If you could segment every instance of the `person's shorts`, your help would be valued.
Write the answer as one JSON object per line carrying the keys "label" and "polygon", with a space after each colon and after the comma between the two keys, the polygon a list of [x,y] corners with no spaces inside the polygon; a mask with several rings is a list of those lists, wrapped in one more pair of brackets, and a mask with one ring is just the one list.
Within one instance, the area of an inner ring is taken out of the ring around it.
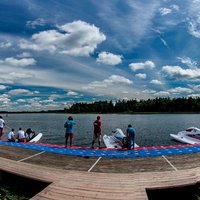
{"label": "person's shorts", "polygon": [[18,142],[26,142],[26,139],[25,138],[22,138],[18,139]]}
{"label": "person's shorts", "polygon": [[71,139],[74,138],[74,134],[72,133],[67,133],[66,132],[65,137],[70,137]]}
{"label": "person's shorts", "polygon": [[98,141],[101,141],[101,133],[97,133],[95,131],[93,135],[93,140],[96,140],[98,137]]}

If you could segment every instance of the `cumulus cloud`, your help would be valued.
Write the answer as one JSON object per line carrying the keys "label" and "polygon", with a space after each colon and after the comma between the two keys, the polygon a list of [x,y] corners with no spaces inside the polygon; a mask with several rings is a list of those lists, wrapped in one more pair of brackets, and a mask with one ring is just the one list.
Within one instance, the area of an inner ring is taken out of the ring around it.
{"label": "cumulus cloud", "polygon": [[200,17],[199,15],[196,19],[192,19],[188,18],[187,21],[188,19],[188,32],[193,36],[197,38],[200,38]]}
{"label": "cumulus cloud", "polygon": [[157,80],[151,80],[150,83],[156,85],[162,85],[163,83],[161,81]]}
{"label": "cumulus cloud", "polygon": [[46,20],[45,20],[42,18],[38,18],[36,19],[31,21],[27,21],[26,25],[27,27],[36,28],[38,26],[44,26],[46,24]]}
{"label": "cumulus cloud", "polygon": [[70,96],[77,96],[78,94],[79,93],[72,91],[67,92],[67,95]]}
{"label": "cumulus cloud", "polygon": [[154,90],[146,89],[141,92],[146,93],[152,94],[157,92]]}
{"label": "cumulus cloud", "polygon": [[32,58],[25,58],[17,59],[13,57],[9,57],[7,58],[3,59],[5,60],[0,60],[0,64],[3,64],[12,66],[16,66],[23,67],[36,64],[36,60]]}
{"label": "cumulus cloud", "polygon": [[174,94],[179,93],[177,94],[182,93],[191,93],[194,91],[192,89],[188,88],[181,87],[178,87],[170,89],[167,91],[171,93],[176,93]]}
{"label": "cumulus cloud", "polygon": [[18,58],[24,58],[31,57],[31,54],[28,52],[22,52],[22,53],[17,55]]}
{"label": "cumulus cloud", "polygon": [[[13,89],[15,90],[10,90],[8,93],[8,95],[14,96],[21,95],[27,95],[27,96],[35,94],[35,92],[25,89]],[[38,93],[37,91],[36,93]]]}
{"label": "cumulus cloud", "polygon": [[153,95],[157,97],[165,97],[170,96],[170,93],[166,91],[160,91],[153,94]]}
{"label": "cumulus cloud", "polygon": [[133,63],[129,64],[129,66],[132,71],[136,71],[142,69],[151,69],[155,68],[155,64],[151,61],[146,61],[143,63]]}
{"label": "cumulus cloud", "polygon": [[0,48],[8,48],[12,46],[12,43],[8,41],[4,42],[1,42],[0,44]]}
{"label": "cumulus cloud", "polygon": [[6,94],[4,94],[0,96],[0,104],[2,105],[3,104],[7,104],[11,101],[8,95]]}
{"label": "cumulus cloud", "polygon": [[27,101],[24,99],[17,99],[17,102],[20,103],[25,103]]}
{"label": "cumulus cloud", "polygon": [[139,73],[135,75],[136,78],[141,79],[146,79],[147,75],[143,73]]}
{"label": "cumulus cloud", "polygon": [[57,53],[65,54],[73,56],[89,56],[89,54],[94,52],[94,51],[97,47],[97,45],[104,41],[107,37],[102,33],[100,32],[99,28],[95,26],[80,20],[76,21],[74,21],[57,27],[57,29],[44,31],[38,33],[33,35],[30,41],[25,40],[21,40],[20,43],[20,47],[23,49],[31,49],[37,51],[47,50],[48,51],[52,53],[59,52]]}
{"label": "cumulus cloud", "polygon": [[179,66],[163,66],[162,69],[162,71],[171,77],[178,79],[184,79],[193,80],[200,79],[200,69],[184,69]]}
{"label": "cumulus cloud", "polygon": [[0,85],[0,90],[3,90],[7,88],[8,87],[4,85]]}
{"label": "cumulus cloud", "polygon": [[134,83],[130,80],[122,76],[116,75],[112,75],[107,79],[102,80],[104,81],[94,81],[89,84],[88,85],[83,87],[84,90],[99,88],[107,88],[107,87],[112,85],[115,84],[130,84]]}
{"label": "cumulus cloud", "polygon": [[200,98],[200,94],[191,94],[186,97],[199,98]]}
{"label": "cumulus cloud", "polygon": [[177,57],[182,63],[187,65],[189,67],[193,69],[197,69],[197,62],[188,57],[184,56],[185,57]]}
{"label": "cumulus cloud", "polygon": [[62,97],[64,96],[56,94],[52,94],[48,97],[50,101],[51,100],[55,100],[60,98],[64,98]]}
{"label": "cumulus cloud", "polygon": [[107,52],[102,52],[98,55],[97,62],[109,65],[116,65],[122,62],[122,57],[121,55],[117,55]]}
{"label": "cumulus cloud", "polygon": [[200,92],[200,85],[189,85],[189,87],[190,87],[196,92]]}

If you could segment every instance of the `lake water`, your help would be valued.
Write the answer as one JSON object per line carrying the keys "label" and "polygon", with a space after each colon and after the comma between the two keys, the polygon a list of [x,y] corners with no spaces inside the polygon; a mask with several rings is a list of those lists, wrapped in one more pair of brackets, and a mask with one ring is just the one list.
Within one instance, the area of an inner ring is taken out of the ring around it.
{"label": "lake water", "polygon": [[[178,143],[172,140],[169,135],[171,133],[175,134],[180,131],[192,126],[200,127],[200,114],[138,114],[134,115],[122,114],[101,114],[102,122],[102,134],[106,134],[110,135],[114,129],[121,128],[125,132],[128,124],[132,124],[136,129],[136,143],[140,146],[165,145],[174,144]],[[6,132],[9,131],[8,127],[13,128],[17,131],[20,127],[25,130],[28,128],[32,128],[34,131],[43,133],[43,137],[41,141],[45,143],[60,144],[64,144],[64,135],[65,131],[63,126],[65,121],[67,120],[68,115],[64,114],[42,114],[39,113],[35,114],[14,114],[2,115],[6,123]],[[97,114],[74,114],[73,117],[76,122],[75,131],[74,145],[78,145],[85,146],[91,145],[91,142],[93,134],[93,122],[96,118]]]}

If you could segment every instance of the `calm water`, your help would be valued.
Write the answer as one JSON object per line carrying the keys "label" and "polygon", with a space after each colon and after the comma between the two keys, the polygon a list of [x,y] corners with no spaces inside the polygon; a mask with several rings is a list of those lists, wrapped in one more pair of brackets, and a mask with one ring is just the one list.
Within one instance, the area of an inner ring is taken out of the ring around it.
{"label": "calm water", "polygon": [[[105,114],[102,114],[102,134],[111,134],[112,130],[117,128],[121,128],[125,132],[128,124],[132,124],[136,129],[136,143],[141,146],[160,145],[176,144],[176,142],[171,140],[169,134],[171,133],[176,134],[177,132],[189,127],[192,126],[200,127],[200,115],[196,114],[170,114],[134,115]],[[64,144],[64,133],[65,131],[63,125],[66,120],[68,116],[65,114],[10,114],[6,115],[2,115],[7,124],[6,131],[9,131],[8,127],[13,128],[17,131],[20,126],[25,130],[28,128],[31,128],[37,132],[43,132],[43,137],[41,142],[47,143]],[[75,131],[74,145],[78,145],[87,146],[91,144],[93,128],[93,122],[96,118],[97,114],[77,114],[72,116],[76,122]]]}

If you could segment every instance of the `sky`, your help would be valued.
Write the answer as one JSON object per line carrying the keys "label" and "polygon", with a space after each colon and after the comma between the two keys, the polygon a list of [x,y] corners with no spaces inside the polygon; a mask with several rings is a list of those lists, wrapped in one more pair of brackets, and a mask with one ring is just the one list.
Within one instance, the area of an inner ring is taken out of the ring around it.
{"label": "sky", "polygon": [[103,0],[99,1],[91,0],[44,0],[0,0],[0,111],[34,111],[64,109],[77,102],[91,102],[103,100],[113,101],[135,99],[149,99],[161,97],[175,98],[180,97],[200,97],[200,0]]}

